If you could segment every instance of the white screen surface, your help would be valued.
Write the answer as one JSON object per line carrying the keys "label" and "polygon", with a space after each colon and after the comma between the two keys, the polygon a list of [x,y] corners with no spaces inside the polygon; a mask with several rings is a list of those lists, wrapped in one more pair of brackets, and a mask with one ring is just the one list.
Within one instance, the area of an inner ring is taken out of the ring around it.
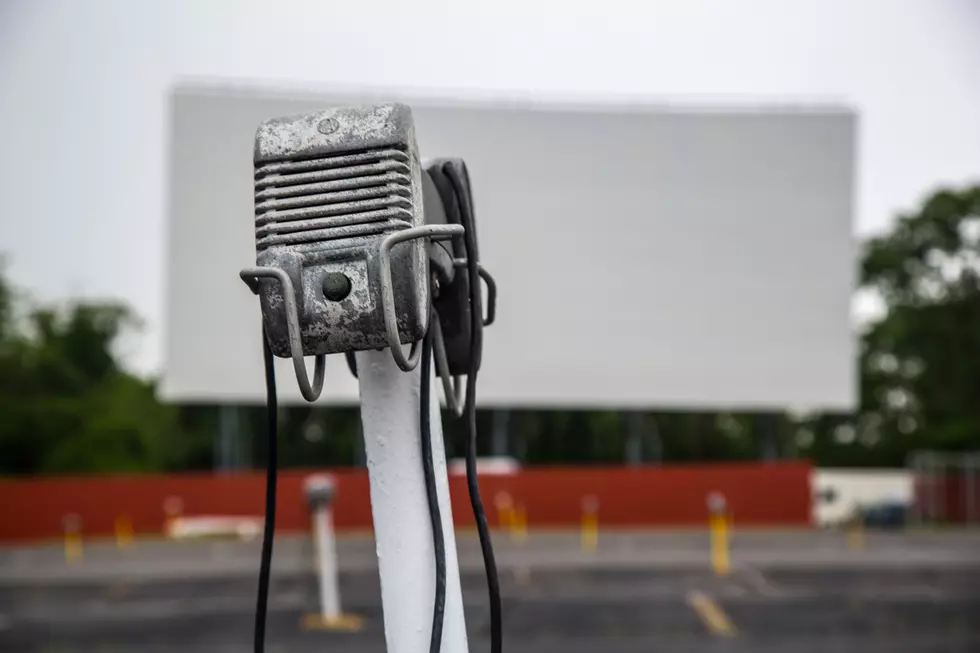
{"label": "white screen surface", "polygon": [[[852,225],[855,119],[848,111],[629,109],[433,103],[398,97],[412,106],[422,157],[462,156],[473,182],[482,261],[499,286],[497,322],[487,329],[478,397],[484,406],[849,409],[856,400],[856,347],[849,314],[855,271]],[[379,99],[342,96],[297,100],[269,94],[183,89],[172,95],[170,209],[163,398],[189,402],[261,402],[264,396],[258,301],[238,278],[239,269],[254,265],[252,151],[255,128],[266,118]],[[355,402],[358,388],[341,356],[329,357],[323,402]],[[285,401],[301,401],[289,361],[278,361],[279,393]]]}

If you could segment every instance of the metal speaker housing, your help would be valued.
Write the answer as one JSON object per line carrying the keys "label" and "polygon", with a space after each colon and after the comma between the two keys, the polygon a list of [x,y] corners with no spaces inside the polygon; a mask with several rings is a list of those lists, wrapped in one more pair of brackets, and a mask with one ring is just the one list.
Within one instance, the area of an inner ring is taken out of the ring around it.
{"label": "metal speaker housing", "polygon": [[[257,129],[254,152],[256,265],[281,269],[289,278],[293,287],[303,355],[308,356],[388,347],[381,297],[380,243],[388,235],[424,224],[422,176],[411,110],[403,104],[386,104],[361,107],[341,107],[313,113],[268,120]],[[399,243],[390,251],[390,269],[398,337],[403,344],[421,340],[427,327],[429,300],[427,242],[418,239]],[[273,353],[280,358],[291,356],[287,309],[282,284],[265,277],[259,287],[264,324]]]}

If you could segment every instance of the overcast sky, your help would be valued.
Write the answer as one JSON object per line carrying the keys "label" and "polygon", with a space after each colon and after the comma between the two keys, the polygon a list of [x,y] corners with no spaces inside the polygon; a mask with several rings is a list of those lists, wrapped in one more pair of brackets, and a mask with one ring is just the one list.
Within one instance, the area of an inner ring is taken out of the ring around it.
{"label": "overcast sky", "polygon": [[383,0],[368,2],[292,1],[0,0],[0,195],[3,205],[0,250],[9,255],[11,276],[42,300],[78,295],[121,298],[132,304],[148,324],[142,336],[126,344],[126,356],[139,370],[152,371],[161,365],[166,185],[165,101],[169,88],[180,78],[218,78],[281,83],[314,91],[342,87],[424,88],[448,96],[455,90],[615,101],[746,104],[818,102],[850,105],[860,113],[859,170],[855,233],[861,235],[884,228],[895,211],[910,207],[935,184],[980,180],[980,3],[969,0],[788,0],[564,1],[498,0],[486,3]]}

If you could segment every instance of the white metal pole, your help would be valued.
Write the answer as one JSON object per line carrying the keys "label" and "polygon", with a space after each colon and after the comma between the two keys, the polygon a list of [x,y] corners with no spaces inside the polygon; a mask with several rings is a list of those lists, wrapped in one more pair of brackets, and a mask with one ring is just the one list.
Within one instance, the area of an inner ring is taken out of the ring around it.
{"label": "white metal pole", "polygon": [[314,512],[314,518],[319,582],[320,586],[320,600],[321,614],[325,622],[329,622],[339,619],[341,612],[340,599],[338,587],[336,552],[332,522],[332,510],[325,502],[318,505]]}
{"label": "white metal pole", "polygon": [[[387,653],[427,653],[431,634],[435,580],[434,548],[422,466],[419,416],[421,365],[411,372],[403,372],[396,365],[389,350],[356,352],[360,393],[361,415],[370,485],[370,492],[379,569]],[[433,369],[431,381],[430,407],[433,460],[444,535],[446,562],[446,596],[442,651],[449,653],[464,653],[468,651],[455,537],[450,503],[449,488],[436,379]]]}

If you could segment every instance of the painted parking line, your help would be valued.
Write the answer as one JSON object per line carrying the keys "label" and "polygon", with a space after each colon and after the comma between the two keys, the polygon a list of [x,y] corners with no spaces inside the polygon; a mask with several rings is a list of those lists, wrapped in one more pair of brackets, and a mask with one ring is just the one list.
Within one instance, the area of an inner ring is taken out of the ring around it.
{"label": "painted parking line", "polygon": [[765,596],[778,596],[780,592],[764,575],[761,571],[754,567],[742,564],[739,568],[745,579],[756,591]]}
{"label": "painted parking line", "polygon": [[737,630],[727,615],[716,601],[708,595],[701,592],[690,592],[687,596],[687,602],[697,614],[709,631],[718,636],[731,637],[735,635]]}

